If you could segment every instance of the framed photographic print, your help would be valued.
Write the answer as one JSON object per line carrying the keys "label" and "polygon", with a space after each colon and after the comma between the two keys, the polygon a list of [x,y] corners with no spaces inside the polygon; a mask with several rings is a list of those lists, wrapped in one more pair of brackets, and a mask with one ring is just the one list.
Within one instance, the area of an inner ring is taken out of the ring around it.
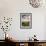
{"label": "framed photographic print", "polygon": [[20,28],[23,29],[32,29],[32,13],[20,13]]}

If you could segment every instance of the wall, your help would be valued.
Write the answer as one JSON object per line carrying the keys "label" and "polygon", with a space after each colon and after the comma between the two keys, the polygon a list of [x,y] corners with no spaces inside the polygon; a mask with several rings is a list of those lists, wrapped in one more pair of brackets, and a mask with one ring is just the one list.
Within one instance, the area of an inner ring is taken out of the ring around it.
{"label": "wall", "polygon": [[[13,36],[10,36],[15,38],[13,39],[20,40],[26,40],[30,38],[28,37],[32,37],[35,33],[36,34],[38,39],[40,40],[44,40],[45,38],[45,33],[46,35],[45,31],[46,33],[45,29],[46,31],[45,26],[45,20],[46,22],[45,18],[46,12],[46,8],[32,8],[30,5],[28,0],[0,0],[0,15],[1,17],[5,16],[8,17],[12,17],[13,19],[12,25],[10,31],[7,32],[11,35]],[[20,13],[32,13],[32,29],[20,29]],[[2,37],[1,35],[0,39],[2,39]],[[2,30],[1,32],[0,34],[3,35],[1,34],[2,32]]]}

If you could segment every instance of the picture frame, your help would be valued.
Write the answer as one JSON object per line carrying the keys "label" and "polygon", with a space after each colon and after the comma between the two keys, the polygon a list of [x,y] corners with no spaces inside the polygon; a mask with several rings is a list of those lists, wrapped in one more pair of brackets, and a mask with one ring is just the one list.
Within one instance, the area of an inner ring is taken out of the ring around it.
{"label": "picture frame", "polygon": [[20,28],[23,29],[32,29],[32,13],[20,13]]}

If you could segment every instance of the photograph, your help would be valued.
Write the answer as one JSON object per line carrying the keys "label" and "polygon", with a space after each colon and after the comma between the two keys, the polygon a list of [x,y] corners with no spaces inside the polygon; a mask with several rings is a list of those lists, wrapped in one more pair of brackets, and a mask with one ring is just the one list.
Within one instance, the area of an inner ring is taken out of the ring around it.
{"label": "photograph", "polygon": [[32,13],[20,13],[20,28],[23,29],[32,29]]}

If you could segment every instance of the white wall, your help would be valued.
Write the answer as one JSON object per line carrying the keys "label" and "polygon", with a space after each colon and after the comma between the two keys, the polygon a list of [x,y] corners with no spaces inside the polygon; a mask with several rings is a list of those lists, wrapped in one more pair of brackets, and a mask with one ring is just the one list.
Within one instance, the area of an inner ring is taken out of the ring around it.
{"label": "white wall", "polygon": [[[42,40],[46,39],[45,36],[46,33],[45,32],[46,28],[45,30],[45,20],[46,22],[45,18],[46,12],[46,8],[32,8],[30,5],[28,0],[0,0],[0,15],[1,17],[6,16],[7,18],[7,16],[9,17],[13,17],[13,20],[12,25],[10,31],[7,32],[9,33],[15,38],[18,40],[26,40],[30,37],[31,37],[35,34],[36,34],[38,39],[41,40]],[[20,13],[32,13],[32,29],[20,29]],[[1,38],[0,39],[2,39],[2,35]],[[1,30],[1,32],[2,32],[2,31]]]}

